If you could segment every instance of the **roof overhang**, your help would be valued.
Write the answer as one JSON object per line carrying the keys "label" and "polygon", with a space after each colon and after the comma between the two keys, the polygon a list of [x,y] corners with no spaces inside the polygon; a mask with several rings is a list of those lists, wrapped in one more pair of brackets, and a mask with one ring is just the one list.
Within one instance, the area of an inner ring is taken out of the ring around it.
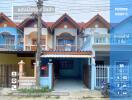
{"label": "roof overhang", "polygon": [[90,51],[62,51],[64,52],[60,51],[44,51],[41,56],[43,58],[92,58],[92,52]]}

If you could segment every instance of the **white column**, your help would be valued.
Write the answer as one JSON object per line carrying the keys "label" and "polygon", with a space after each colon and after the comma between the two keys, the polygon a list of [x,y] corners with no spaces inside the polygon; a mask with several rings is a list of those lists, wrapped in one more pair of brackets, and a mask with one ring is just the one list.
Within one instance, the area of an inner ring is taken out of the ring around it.
{"label": "white column", "polygon": [[110,81],[110,66],[106,66],[107,68],[107,74],[108,84]]}
{"label": "white column", "polygon": [[48,69],[49,73],[49,76],[48,74],[49,78],[49,89],[52,89],[52,80],[53,82],[52,78],[53,80],[52,75],[52,69],[53,71],[52,67],[52,63],[48,63],[48,67],[49,71]]}
{"label": "white column", "polygon": [[94,88],[96,84],[96,72],[95,59],[95,52],[93,52],[93,57],[91,59],[91,90],[94,90]]}
{"label": "white column", "polygon": [[77,35],[76,33],[76,38],[75,43],[76,41],[75,46],[75,50],[77,51],[78,42]]}
{"label": "white column", "polygon": [[25,39],[26,37],[24,33],[23,43],[24,41],[23,46],[23,50],[26,51],[25,43],[26,43]]}

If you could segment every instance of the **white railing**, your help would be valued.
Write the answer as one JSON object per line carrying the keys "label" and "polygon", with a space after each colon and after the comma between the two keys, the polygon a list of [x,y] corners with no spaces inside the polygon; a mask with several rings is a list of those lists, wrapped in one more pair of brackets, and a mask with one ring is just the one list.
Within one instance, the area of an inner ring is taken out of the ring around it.
{"label": "white railing", "polygon": [[80,46],[74,45],[56,45],[56,50],[61,51],[79,51],[80,50]]}
{"label": "white railing", "polygon": [[93,42],[93,44],[98,45],[109,45],[110,43],[110,35],[108,34],[94,34],[93,39],[94,37]]}
{"label": "white railing", "polygon": [[[37,45],[25,45],[25,51],[36,51],[37,49]],[[40,46],[42,50],[46,50],[46,45],[42,45]]]}
{"label": "white railing", "polygon": [[20,78],[19,79],[19,88],[32,88],[36,86],[36,81],[35,77],[22,77]]}
{"label": "white railing", "polygon": [[98,66],[96,66],[96,79],[95,88],[96,88],[100,89],[103,81],[107,82],[108,84],[109,82],[109,66],[107,65],[101,65],[103,66],[100,65]]}
{"label": "white railing", "polygon": [[108,34],[92,34],[94,35],[89,35],[89,37],[87,37],[81,48],[81,50],[85,51],[86,50],[91,50],[92,49],[92,45],[110,45],[110,35]]}

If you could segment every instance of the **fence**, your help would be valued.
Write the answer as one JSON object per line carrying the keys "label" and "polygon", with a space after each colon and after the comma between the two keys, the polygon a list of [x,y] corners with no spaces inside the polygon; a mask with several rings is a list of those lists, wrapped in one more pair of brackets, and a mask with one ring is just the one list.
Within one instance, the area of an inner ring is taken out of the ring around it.
{"label": "fence", "polygon": [[11,72],[14,71],[18,72],[18,65],[14,64],[0,64],[0,87],[11,87]]}
{"label": "fence", "polygon": [[109,82],[109,66],[105,65],[101,66],[96,66],[96,79],[95,88],[100,89],[103,81],[108,82]]}

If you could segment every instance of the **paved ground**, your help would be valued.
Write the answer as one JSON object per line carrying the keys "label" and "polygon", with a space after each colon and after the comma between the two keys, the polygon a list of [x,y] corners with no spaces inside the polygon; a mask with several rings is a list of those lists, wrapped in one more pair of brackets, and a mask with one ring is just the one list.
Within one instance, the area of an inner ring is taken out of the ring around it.
{"label": "paved ground", "polygon": [[57,91],[75,91],[80,90],[87,89],[83,83],[82,80],[76,80],[78,79],[74,80],[76,79],[58,79],[60,80],[56,80],[54,86],[54,90]]}
{"label": "paved ground", "polygon": [[[64,81],[59,80],[59,82],[58,80],[56,85],[55,83],[54,90],[56,90],[52,92],[51,91],[50,96],[34,97],[18,96],[0,96],[0,100],[110,100],[107,98],[102,98],[102,96],[100,92],[98,91],[92,91],[86,88],[82,82],[83,81],[75,80],[62,80]],[[11,92],[10,89],[2,89],[0,92],[1,93],[5,94],[6,95],[6,94]]]}
{"label": "paved ground", "polygon": [[102,96],[99,91],[92,91],[88,90],[82,90],[84,91],[79,91],[65,92],[62,93],[61,91],[60,93],[55,91],[50,94],[58,94],[56,93],[60,94],[61,93],[65,95],[55,95],[45,96],[37,97],[33,97],[29,96],[31,97],[21,96],[0,96],[0,100],[110,100],[107,98],[101,98]]}
{"label": "paved ground", "polygon": [[108,100],[110,99],[102,98],[80,98],[74,97],[70,98],[66,97],[52,97],[48,98],[42,97],[2,97],[0,95],[0,100],[3,100],[3,99],[4,98],[4,100],[104,100]]}

